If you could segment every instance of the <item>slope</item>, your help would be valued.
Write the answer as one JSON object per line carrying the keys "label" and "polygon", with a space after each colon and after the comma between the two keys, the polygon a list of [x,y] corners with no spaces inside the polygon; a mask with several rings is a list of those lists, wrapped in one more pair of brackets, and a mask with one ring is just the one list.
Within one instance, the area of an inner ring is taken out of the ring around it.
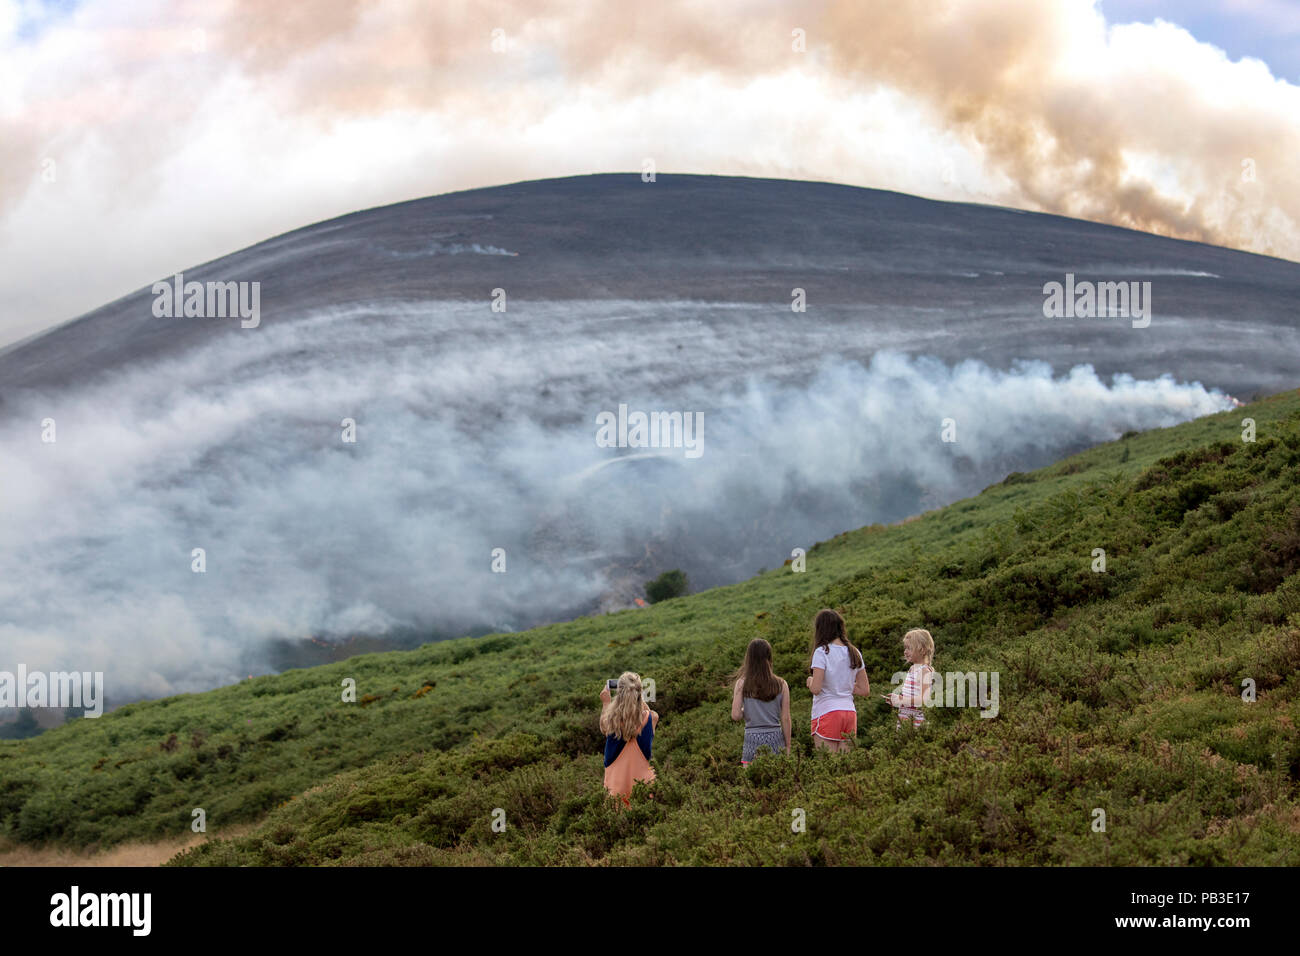
{"label": "slope", "polygon": [[[1300,746],[1294,670],[1300,658],[1300,519],[1294,480],[1300,460],[1300,395],[1290,392],[1239,410],[1103,445],[1030,475],[1013,475],[980,495],[897,526],[862,528],[811,548],[804,575],[785,569],[650,608],[294,671],[200,694],[128,705],[96,721],[78,721],[34,739],[0,744],[0,831],[12,842],[85,846],[177,835],[200,806],[215,826],[261,820],[252,834],[188,850],[176,862],[196,864],[445,863],[978,863],[1081,864],[1294,863],[1300,844]],[[989,721],[970,708],[939,709],[922,734],[898,734],[882,701],[860,706],[859,746],[849,755],[812,754],[798,732],[796,754],[738,768],[739,729],[727,719],[727,679],[751,636],[772,640],[778,670],[792,682],[796,717],[807,714],[808,694],[801,688],[811,616],[822,605],[842,608],[879,691],[899,666],[902,631],[924,625],[936,634],[938,670],[999,673],[1000,714]],[[660,722],[655,795],[620,814],[602,796],[594,699],[601,680],[627,667],[655,679]],[[1241,418],[1258,422],[1258,442],[1241,441]],[[341,702],[343,679],[357,680],[358,703]],[[1105,574],[1090,570],[1098,547],[1108,552]],[[1243,701],[1242,680],[1253,680],[1259,699]],[[491,828],[495,809],[505,810],[506,832]],[[1098,808],[1106,812],[1106,832],[1092,830]],[[790,830],[801,810],[807,832]]]}

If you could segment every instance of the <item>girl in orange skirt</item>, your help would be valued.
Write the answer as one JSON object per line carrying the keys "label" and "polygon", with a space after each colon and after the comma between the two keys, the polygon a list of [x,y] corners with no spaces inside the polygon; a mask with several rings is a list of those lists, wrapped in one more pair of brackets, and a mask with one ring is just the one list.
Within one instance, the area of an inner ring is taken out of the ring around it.
{"label": "girl in orange skirt", "polygon": [[624,672],[618,680],[617,692],[612,698],[607,685],[603,685],[600,694],[602,705],[600,728],[606,735],[604,763],[604,785],[609,793],[620,797],[625,805],[629,805],[633,786],[638,780],[650,784],[655,778],[655,771],[650,765],[654,733],[658,716],[643,700],[642,684],[639,675],[633,672]]}

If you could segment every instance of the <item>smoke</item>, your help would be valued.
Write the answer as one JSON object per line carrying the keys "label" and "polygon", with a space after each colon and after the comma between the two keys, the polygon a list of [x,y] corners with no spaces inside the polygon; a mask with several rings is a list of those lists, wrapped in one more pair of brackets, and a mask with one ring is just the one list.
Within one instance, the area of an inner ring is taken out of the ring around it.
{"label": "smoke", "polygon": [[[869,83],[902,92],[938,115],[943,129],[966,140],[994,174],[1010,179],[1009,201],[1028,208],[1300,259],[1300,168],[1291,160],[1300,150],[1300,89],[1272,76],[1261,60],[1234,62],[1172,23],[1109,25],[1095,0],[847,0],[706,4],[678,0],[648,8],[522,0],[468,12],[439,5],[403,9],[402,27],[376,16],[364,27],[329,3],[337,31],[316,27],[293,51],[315,57],[346,43],[351,63],[360,57],[372,96],[360,96],[351,75],[322,91],[314,69],[294,73],[293,96],[303,108],[366,111],[376,106],[498,112],[512,103],[484,73],[498,76],[503,61],[517,83],[514,93],[546,111],[559,106],[551,95],[535,98],[521,86],[537,81],[536,62],[553,55],[571,77],[634,98],[650,75],[661,85],[686,76],[716,73],[736,83],[789,70],[792,30],[804,29],[811,66],[832,89]],[[283,14],[244,0],[241,15],[222,35],[228,52],[253,51],[260,70],[283,69],[289,50],[259,56],[268,36],[283,35]],[[392,57],[411,67],[423,63],[461,76],[453,96],[444,72],[419,85],[404,84]],[[481,47],[494,28],[515,57],[484,58]],[[843,171],[834,180],[855,181]]]}
{"label": "smoke", "polygon": [[1300,251],[1300,172],[1292,159],[1300,147],[1300,89],[1273,77],[1261,61],[1230,62],[1222,53],[1168,22],[1111,26],[1089,0],[1049,3],[1038,0],[995,0],[937,4],[923,0],[866,4],[840,0],[829,7],[826,24],[838,74],[875,79],[918,97],[940,113],[947,126],[971,137],[1029,207],[1168,235],[1296,258]]}
{"label": "smoke", "polygon": [[[869,362],[775,359],[768,374],[752,376],[758,306],[630,303],[518,303],[488,324],[480,306],[422,301],[401,307],[335,309],[211,342],[179,358],[135,366],[107,380],[52,394],[7,393],[0,442],[6,449],[6,520],[0,528],[0,668],[103,670],[111,701],[211,688],[268,666],[267,649],[278,640],[404,631],[425,637],[520,627],[594,608],[611,591],[681,565],[699,587],[739,579],[847,528],[896,519],[974,492],[1014,470],[1043,465],[1079,445],[1115,438],[1126,429],[1164,426],[1229,407],[1224,395],[1172,379],[1103,381],[1086,365],[1056,377],[1044,363],[1002,369],[882,352]],[[631,409],[702,414],[703,455],[691,460],[680,448],[599,448],[596,415]],[[715,335],[704,349],[681,332],[727,321],[754,332]],[[37,425],[54,419],[56,441],[41,442]],[[945,418],[954,419],[955,443],[940,440]],[[495,548],[505,551],[505,574],[491,570]],[[205,550],[206,571],[193,571],[195,548]],[[356,422],[356,442],[343,441],[346,418]]]}
{"label": "smoke", "polygon": [[[651,6],[560,0],[506,0],[477,4],[305,0],[292,4],[144,0],[129,7],[89,0],[23,34],[13,0],[0,0],[0,251],[11,267],[0,280],[0,340],[9,340],[185,267],[301,224],[414,196],[535,178],[636,168],[649,156],[661,170],[823,180],[1036,209],[1300,259],[1300,91],[1254,60],[1233,61],[1171,23],[1108,24],[1096,0],[801,0],[790,2],[670,0]],[[805,53],[792,50],[794,30],[805,31]]]}

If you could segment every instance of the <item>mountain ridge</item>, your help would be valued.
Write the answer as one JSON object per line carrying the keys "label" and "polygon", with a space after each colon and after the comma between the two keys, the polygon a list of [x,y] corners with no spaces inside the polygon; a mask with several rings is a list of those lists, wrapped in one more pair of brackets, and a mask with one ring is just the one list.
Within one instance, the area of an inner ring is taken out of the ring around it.
{"label": "mountain ridge", "polygon": [[[1130,268],[1162,268],[1163,311],[1206,316],[1294,312],[1300,263],[1051,214],[823,182],[663,173],[651,184],[634,175],[609,173],[528,181],[436,195],[368,208],[300,227],[183,270],[187,278],[262,281],[268,326],[316,308],[373,300],[379,289],[395,300],[435,298],[457,301],[488,300],[492,287],[505,287],[519,300],[600,300],[789,302],[790,283],[802,282],[814,304],[883,308],[934,307],[969,298],[976,310],[1000,306],[1032,315],[1041,305],[1041,284],[1067,271],[1099,270],[1118,278]],[[149,287],[143,287],[89,312],[0,350],[0,381],[7,388],[47,388],[239,332],[227,325],[160,321],[151,315]],[[426,279],[385,259],[385,253],[420,255],[435,228],[449,228],[467,241],[520,253],[515,257],[431,252],[438,269]],[[1022,274],[1008,279],[988,248],[996,226],[1013,223],[1018,233],[1031,233],[1014,244]],[[283,267],[285,254],[299,262],[295,270]],[[1212,272],[1216,282],[1188,273]],[[901,282],[915,268],[917,280]]]}

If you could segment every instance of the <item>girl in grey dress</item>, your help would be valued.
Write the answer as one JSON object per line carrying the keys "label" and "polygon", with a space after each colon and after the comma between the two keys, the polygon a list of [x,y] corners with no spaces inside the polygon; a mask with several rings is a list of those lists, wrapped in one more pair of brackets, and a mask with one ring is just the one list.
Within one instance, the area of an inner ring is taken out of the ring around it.
{"label": "girl in grey dress", "polygon": [[745,732],[741,763],[746,765],[754,759],[760,747],[767,746],[773,753],[788,752],[791,742],[790,698],[788,684],[773,673],[771,645],[765,639],[755,638],[748,646],[742,666],[738,672],[734,687],[731,714],[732,720],[745,720]]}

